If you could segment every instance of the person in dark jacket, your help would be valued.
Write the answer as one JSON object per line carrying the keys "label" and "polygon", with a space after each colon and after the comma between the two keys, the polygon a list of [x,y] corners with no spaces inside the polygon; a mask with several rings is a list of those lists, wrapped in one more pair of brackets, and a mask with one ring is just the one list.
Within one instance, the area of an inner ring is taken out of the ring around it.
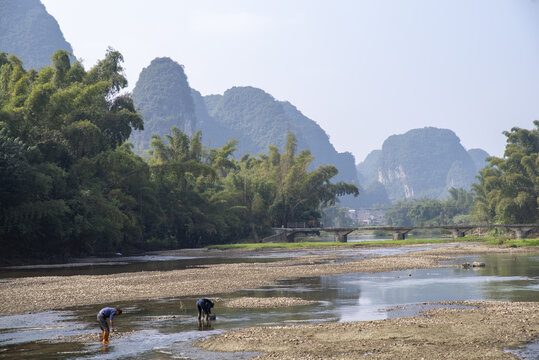
{"label": "person in dark jacket", "polygon": [[205,320],[214,320],[216,316],[211,313],[211,308],[215,307],[214,306],[214,303],[208,299],[206,298],[202,298],[197,301],[196,305],[198,310],[198,320],[201,320],[202,317]]}
{"label": "person in dark jacket", "polygon": [[[114,316],[122,314],[122,310],[118,308],[106,307],[99,311],[97,317],[100,327],[102,331],[102,340],[104,344],[109,343],[109,334],[111,329],[114,332],[113,320]],[[109,318],[110,324],[110,329],[106,319]]]}

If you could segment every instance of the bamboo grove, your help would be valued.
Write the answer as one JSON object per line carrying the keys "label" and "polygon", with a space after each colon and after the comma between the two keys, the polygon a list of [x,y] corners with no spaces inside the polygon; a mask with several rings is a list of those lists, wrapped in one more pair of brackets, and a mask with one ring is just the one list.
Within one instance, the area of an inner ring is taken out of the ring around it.
{"label": "bamboo grove", "polygon": [[359,194],[356,185],[330,182],[338,171],[331,165],[309,170],[313,157],[307,149],[297,153],[295,136],[289,132],[286,147],[282,153],[275,147],[269,147],[267,154],[247,155],[238,160],[233,157],[237,141],[231,140],[223,147],[211,149],[202,145],[202,134],[198,131],[191,137],[174,127],[163,137],[154,134],[148,156],[142,157],[134,153],[128,140],[132,132],[143,129],[143,120],[136,110],[130,95],[122,90],[128,86],[122,67],[122,54],[109,48],[104,58],[87,72],[78,61],[71,63],[67,51],[58,51],[51,57],[52,65],[38,70],[25,70],[21,61],[13,55],[0,54],[0,243],[2,247],[2,260],[28,258],[48,259],[116,252],[128,252],[155,249],[204,246],[208,244],[234,242],[247,238],[257,240],[270,233],[272,227],[285,225],[289,222],[320,220],[320,207],[335,204],[340,195]]}

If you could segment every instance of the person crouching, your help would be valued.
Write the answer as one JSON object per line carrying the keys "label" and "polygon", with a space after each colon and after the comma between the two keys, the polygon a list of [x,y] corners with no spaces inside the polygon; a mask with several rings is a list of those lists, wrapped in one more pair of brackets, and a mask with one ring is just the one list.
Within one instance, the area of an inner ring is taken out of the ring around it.
{"label": "person crouching", "polygon": [[214,320],[216,316],[211,313],[211,308],[215,307],[214,306],[214,303],[208,299],[206,298],[202,298],[197,301],[196,305],[198,310],[198,320],[204,319],[205,320]]}
{"label": "person crouching", "polygon": [[[104,344],[109,343],[109,334],[111,330],[114,331],[113,320],[114,316],[122,314],[122,310],[118,308],[106,307],[101,309],[97,315],[97,319],[99,323],[100,327],[102,331],[102,341]],[[110,322],[110,330],[106,319],[109,318]]]}

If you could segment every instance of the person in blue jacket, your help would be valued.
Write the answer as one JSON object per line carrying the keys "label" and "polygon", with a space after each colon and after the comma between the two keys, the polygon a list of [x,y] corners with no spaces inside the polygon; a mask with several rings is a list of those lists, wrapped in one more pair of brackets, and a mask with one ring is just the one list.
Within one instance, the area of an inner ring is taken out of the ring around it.
{"label": "person in blue jacket", "polygon": [[[97,315],[97,319],[99,323],[100,327],[102,331],[102,340],[104,344],[109,343],[109,334],[111,330],[114,331],[113,318],[117,315],[122,314],[122,310],[118,308],[106,307],[101,309]],[[109,318],[110,324],[110,330],[106,319]]]}

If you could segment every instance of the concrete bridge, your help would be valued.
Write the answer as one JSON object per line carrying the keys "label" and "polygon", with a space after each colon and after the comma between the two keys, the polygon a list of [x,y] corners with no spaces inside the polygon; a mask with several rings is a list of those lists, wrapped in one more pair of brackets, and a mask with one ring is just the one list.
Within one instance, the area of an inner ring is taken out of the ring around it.
{"label": "concrete bridge", "polygon": [[539,228],[539,224],[503,224],[505,225],[492,224],[474,225],[469,224],[465,225],[420,226],[402,227],[394,226],[351,227],[349,228],[324,228],[320,227],[304,228],[274,228],[276,234],[263,239],[264,242],[293,242],[296,235],[320,235],[321,231],[329,233],[333,235],[336,242],[347,242],[347,236],[354,231],[367,231],[380,230],[392,233],[393,240],[404,240],[408,232],[419,229],[442,229],[449,230],[452,234],[453,238],[464,237],[466,232],[473,229],[485,228],[487,229],[500,228],[504,228],[513,232],[515,237],[519,239],[525,238],[533,230]]}

